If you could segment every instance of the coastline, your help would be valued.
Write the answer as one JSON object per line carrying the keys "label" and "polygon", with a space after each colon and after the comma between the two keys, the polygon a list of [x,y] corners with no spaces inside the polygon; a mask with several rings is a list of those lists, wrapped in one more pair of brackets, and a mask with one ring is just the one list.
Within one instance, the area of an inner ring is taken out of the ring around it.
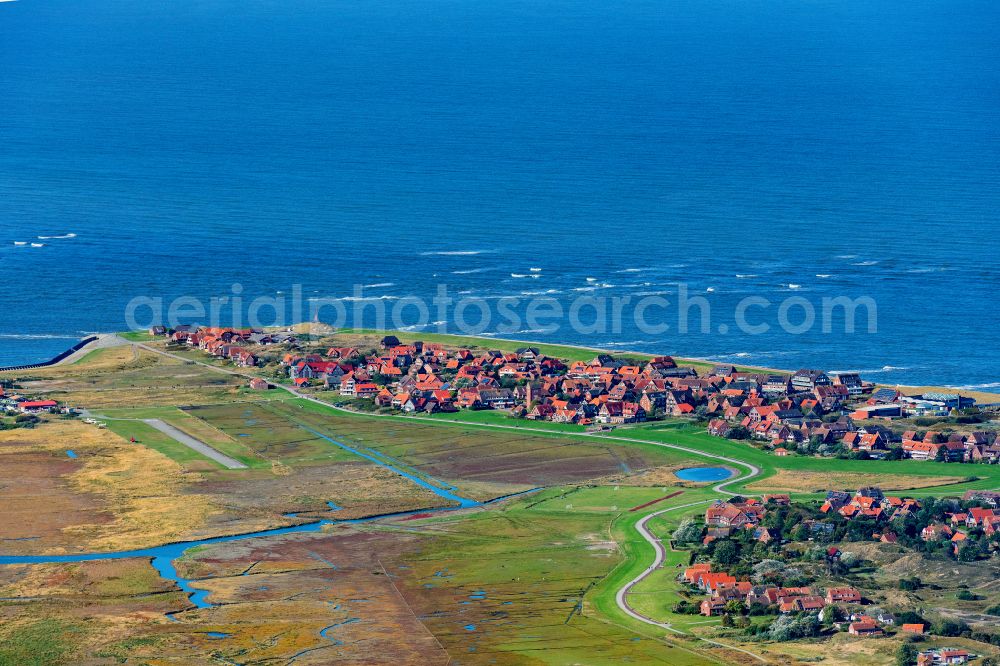
{"label": "coastline", "polygon": [[[472,341],[472,346],[486,347],[493,341],[515,345],[551,347],[572,350],[648,359],[667,354],[653,354],[636,350],[603,348],[576,344],[491,336],[477,336],[429,331],[408,331],[396,329],[334,328],[324,325],[327,330],[322,335],[377,335],[392,334],[404,340],[439,338],[453,339],[455,345],[460,340]],[[7,372],[57,366],[73,363],[96,349],[128,343],[122,334],[137,332],[120,332],[116,333],[97,333],[80,341],[89,340],[83,345],[77,344],[48,361],[0,368],[0,372]],[[962,389],[954,386],[903,384],[875,381],[876,386],[896,389],[909,396],[931,391],[958,393],[975,399],[982,404],[1000,403],[1000,394],[987,391]],[[680,364],[708,367],[725,363],[707,358],[669,354]],[[745,364],[732,364],[740,371],[782,374],[793,374],[797,370]],[[312,328],[316,325],[311,323],[301,323],[286,327],[268,327],[277,330]]]}
{"label": "coastline", "polygon": [[128,343],[116,333],[97,333],[82,338],[74,345],[47,360],[36,362],[0,367],[0,373],[36,369],[56,367],[73,363],[81,359],[93,351],[103,348],[123,345]]}
{"label": "coastline", "polygon": [[[706,358],[668,354],[651,354],[647,352],[619,349],[612,350],[584,345],[509,338],[492,336],[481,338],[459,334],[434,332],[433,336],[443,336],[473,340],[494,341],[525,345],[554,346],[606,354],[650,359],[660,355],[670,355],[680,364],[691,364],[705,366],[712,366],[726,363]],[[977,402],[1000,403],[1000,393],[985,391],[961,389],[953,386],[902,384],[875,381],[876,386],[896,389],[905,394],[910,395],[928,391],[955,392],[977,399]],[[400,338],[415,339],[426,338],[428,334],[392,329],[338,329],[329,334],[393,334]],[[779,368],[742,364],[731,364],[743,371],[794,375],[797,369]]]}

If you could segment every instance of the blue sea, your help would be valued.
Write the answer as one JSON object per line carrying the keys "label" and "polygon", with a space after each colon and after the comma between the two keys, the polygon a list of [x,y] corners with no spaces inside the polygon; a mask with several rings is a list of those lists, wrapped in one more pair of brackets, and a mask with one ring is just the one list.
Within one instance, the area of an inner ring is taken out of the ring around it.
{"label": "blue sea", "polygon": [[[333,0],[142,2],[119,0],[19,0],[0,6],[0,364],[45,359],[87,331],[124,329],[126,305],[134,298],[230,297],[237,282],[246,301],[302,287],[303,299],[351,295],[356,284],[381,302],[434,295],[440,284],[459,296],[535,298],[679,296],[679,282],[712,305],[711,331],[650,333],[627,321],[619,331],[524,326],[505,335],[785,367],[862,370],[870,380],[1000,388],[1000,334],[996,325],[1000,196],[1000,4],[989,0],[868,1],[820,0],[642,0],[620,3],[553,0]],[[871,297],[877,305],[877,333],[790,332],[777,327],[753,336],[730,325],[736,305],[749,295],[769,300]]]}

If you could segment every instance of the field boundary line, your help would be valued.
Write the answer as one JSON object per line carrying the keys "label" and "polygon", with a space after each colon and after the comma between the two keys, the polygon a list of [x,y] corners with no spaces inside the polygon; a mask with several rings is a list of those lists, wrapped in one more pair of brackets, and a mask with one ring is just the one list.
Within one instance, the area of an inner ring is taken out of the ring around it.
{"label": "field boundary line", "polygon": [[392,577],[388,572],[380,558],[377,558],[376,561],[392,587],[394,591],[399,598],[418,624],[421,625],[447,657],[447,664],[451,664],[453,660],[449,652],[443,645],[437,637],[421,620],[399,589]]}

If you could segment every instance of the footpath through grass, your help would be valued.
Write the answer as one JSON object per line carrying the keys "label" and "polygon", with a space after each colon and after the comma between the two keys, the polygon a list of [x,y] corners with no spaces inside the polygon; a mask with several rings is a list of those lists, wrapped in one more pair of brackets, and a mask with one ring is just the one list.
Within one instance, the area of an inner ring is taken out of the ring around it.
{"label": "footpath through grass", "polygon": [[663,495],[662,489],[619,486],[560,486],[520,498],[487,511],[467,515],[439,514],[409,529],[423,529],[419,555],[405,557],[407,573],[400,581],[405,596],[422,616],[422,620],[452,654],[475,652],[483,661],[494,656],[499,663],[518,661],[551,664],[675,664],[679,666],[702,666],[719,660],[690,649],[684,642],[655,630],[636,633],[632,628],[586,611],[586,592],[602,579],[619,558],[616,546],[608,539],[607,529],[622,507]]}
{"label": "footpath through grass", "polygon": [[[667,534],[684,517],[703,513],[706,504],[721,496],[707,488],[684,490],[680,495],[634,512],[626,509],[617,513],[611,525],[611,538],[618,543],[623,560],[587,595],[587,602],[600,614],[635,630],[661,635],[664,631],[638,621],[625,614],[617,605],[616,596],[618,590],[645,570],[655,557],[654,547],[637,532],[636,525],[646,515],[681,506],[662,515],[654,535]],[[669,591],[670,583],[676,574],[676,565],[687,561],[689,555],[685,552],[671,552],[668,547],[667,557],[657,579],[666,577],[668,584],[664,586],[660,580],[656,586],[665,591],[664,602],[654,601],[655,608],[649,608],[650,604],[633,594],[629,594],[628,601],[635,610],[663,622],[675,624],[681,632],[692,618],[662,611],[665,604],[667,608],[680,597]],[[640,593],[644,590],[641,582],[635,591]],[[695,502],[702,503],[691,507],[684,506]],[[679,590],[679,585],[674,583],[673,587]]]}

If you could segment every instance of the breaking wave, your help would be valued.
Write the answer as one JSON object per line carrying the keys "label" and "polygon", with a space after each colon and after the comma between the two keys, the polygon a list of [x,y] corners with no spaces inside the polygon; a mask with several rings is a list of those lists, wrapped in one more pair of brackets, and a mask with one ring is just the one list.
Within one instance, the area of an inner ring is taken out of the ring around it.
{"label": "breaking wave", "polygon": [[472,256],[484,254],[488,251],[482,250],[452,250],[450,251],[429,251],[421,252],[419,256]]}
{"label": "breaking wave", "polygon": [[0,334],[0,339],[15,340],[75,340],[79,338],[73,335],[51,334]]}
{"label": "breaking wave", "polygon": [[867,374],[880,374],[908,370],[911,368],[898,366],[887,365],[880,368],[874,369],[862,369],[840,370],[829,371],[833,374],[852,374],[850,373],[866,375]]}
{"label": "breaking wave", "polygon": [[948,387],[961,390],[984,390],[1000,388],[1000,382],[990,382],[988,383],[954,386],[954,385]]}

